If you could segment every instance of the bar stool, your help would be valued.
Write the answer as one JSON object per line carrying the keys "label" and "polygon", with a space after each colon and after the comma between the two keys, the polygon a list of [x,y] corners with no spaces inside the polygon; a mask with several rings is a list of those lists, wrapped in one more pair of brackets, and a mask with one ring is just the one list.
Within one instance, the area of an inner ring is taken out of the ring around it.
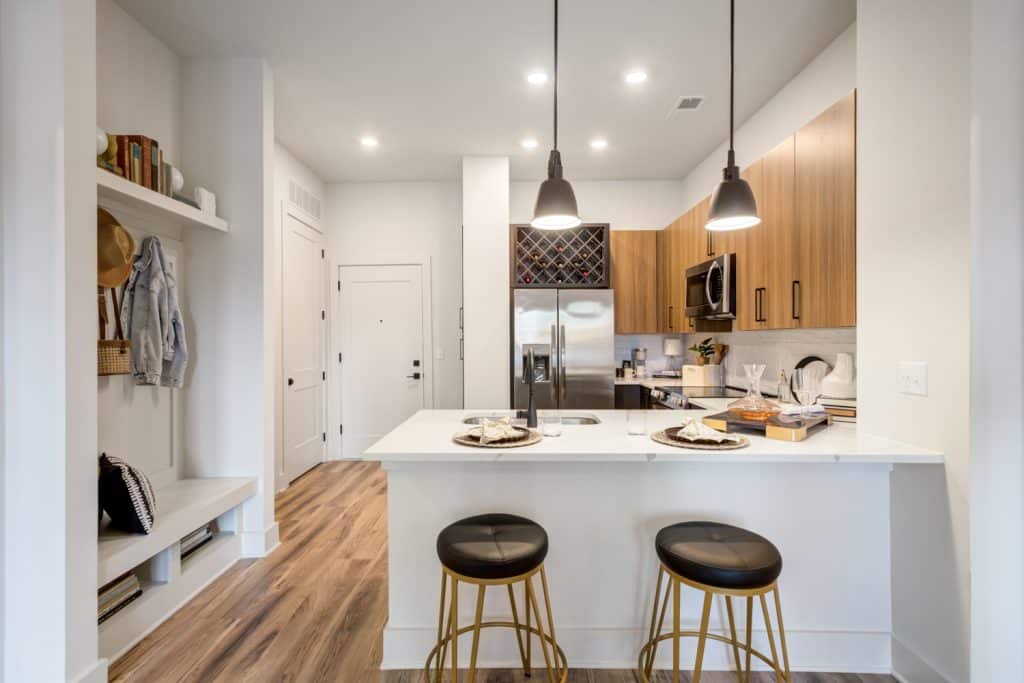
{"label": "bar stool", "polygon": [[[502,627],[514,629],[525,675],[531,675],[531,651],[532,635],[539,636],[550,683],[565,683],[568,673],[566,655],[556,640],[546,575],[543,564],[548,548],[547,534],[541,526],[528,519],[510,514],[492,513],[459,520],[442,530],[437,539],[437,553],[442,565],[442,576],[437,643],[428,655],[424,669],[425,681],[440,683],[448,647],[451,647],[451,681],[458,681],[458,636],[473,631],[468,679],[472,683],[475,677],[480,631],[485,628]],[[485,591],[488,586],[507,586],[513,621],[482,621]],[[459,628],[458,622],[458,589],[461,582],[478,586],[473,624]],[[539,572],[547,620],[547,633],[544,629],[533,582],[533,576]],[[516,583],[523,583],[525,595],[525,625],[521,624],[513,588]],[[446,595],[450,600],[446,609]]]}
{"label": "bar stool", "polygon": [[[675,524],[664,528],[656,535],[655,548],[661,562],[657,581],[648,642],[641,648],[638,659],[638,674],[642,683],[649,683],[659,642],[671,639],[673,647],[673,681],[678,680],[680,673],[680,637],[697,637],[698,641],[692,683],[700,682],[706,640],[711,639],[731,645],[735,659],[738,681],[750,681],[751,655],[757,657],[772,667],[778,681],[792,683],[777,583],[782,567],[782,558],[776,547],[762,536],[738,527],[706,521],[695,521]],[[699,631],[680,631],[680,591],[683,584],[705,592]],[[731,638],[707,632],[713,595],[725,596]],[[759,598],[772,658],[751,647],[753,600]],[[732,601],[733,597],[746,598],[746,643],[737,641]],[[773,593],[782,658],[780,663],[773,633],[766,596]],[[673,623],[670,632],[662,633],[670,589],[673,597]],[[664,577],[667,578],[659,615],[658,605]],[[745,667],[740,666],[740,650],[745,651]]]}

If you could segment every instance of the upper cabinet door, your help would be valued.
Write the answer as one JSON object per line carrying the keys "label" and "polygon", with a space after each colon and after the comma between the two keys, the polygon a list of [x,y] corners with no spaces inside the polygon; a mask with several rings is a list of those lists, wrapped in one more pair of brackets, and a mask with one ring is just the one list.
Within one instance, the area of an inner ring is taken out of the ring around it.
{"label": "upper cabinet door", "polygon": [[737,281],[737,314],[736,325],[738,330],[754,330],[767,328],[766,317],[763,311],[768,280],[768,256],[767,251],[771,246],[773,228],[769,224],[766,214],[766,200],[764,187],[763,160],[758,160],[742,171],[741,176],[748,182],[755,197],[759,215],[762,221],[759,225],[736,232],[730,241],[736,253]]}
{"label": "upper cabinet door", "polygon": [[753,230],[765,228],[762,232],[763,257],[766,263],[765,278],[759,286],[764,288],[760,295],[760,315],[766,328],[771,329],[795,328],[801,326],[794,307],[800,305],[794,298],[800,286],[792,284],[801,280],[799,244],[795,219],[795,137],[791,136],[766,155],[762,161],[763,182],[759,208],[764,223]]}
{"label": "upper cabinet door", "polygon": [[610,237],[612,286],[614,290],[615,316],[615,331],[619,334],[649,334],[658,332],[657,230],[612,230]]}
{"label": "upper cabinet door", "polygon": [[856,306],[855,93],[851,93],[799,130],[795,137],[795,219],[799,244],[799,276],[791,286],[796,309],[793,313],[801,327],[833,327],[856,325]]}
{"label": "upper cabinet door", "polygon": [[669,253],[668,240],[669,228],[656,231],[657,271],[657,295],[658,317],[658,330],[662,333],[670,333],[668,313],[670,303],[669,280],[669,267],[668,263]]}

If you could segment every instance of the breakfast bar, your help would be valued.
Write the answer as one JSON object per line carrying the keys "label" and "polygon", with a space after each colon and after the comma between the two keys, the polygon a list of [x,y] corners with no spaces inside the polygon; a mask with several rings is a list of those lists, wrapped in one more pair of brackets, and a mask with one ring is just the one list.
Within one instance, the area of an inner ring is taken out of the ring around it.
{"label": "breakfast bar", "polygon": [[[419,669],[436,640],[440,566],[434,546],[439,531],[455,520],[484,512],[507,512],[535,520],[547,530],[550,542],[546,566],[558,636],[571,668],[633,668],[646,635],[659,564],[652,542],[659,529],[677,521],[708,520],[741,526],[769,538],[777,545],[785,562],[779,585],[793,670],[890,672],[891,607],[890,590],[890,473],[895,465],[937,466],[943,462],[942,454],[864,434],[851,424],[834,424],[795,444],[748,433],[749,447],[723,451],[692,450],[656,443],[648,434],[682,423],[682,412],[645,411],[646,435],[628,434],[626,411],[579,411],[591,424],[564,424],[561,434],[521,448],[485,449],[454,444],[452,435],[469,429],[467,422],[501,412],[424,409],[367,449],[363,457],[381,462],[388,473],[389,607],[382,665],[383,669]],[[480,667],[515,667],[519,659],[515,639],[485,632],[480,641]],[[705,669],[731,669],[732,655],[724,646],[708,645]],[[483,610],[486,618],[509,619],[509,601],[489,593]],[[684,625],[694,626],[701,612],[697,593],[683,591]],[[684,411],[697,419],[725,408],[727,399],[704,399],[699,410]],[[472,621],[473,593],[460,596],[460,623]],[[710,622],[712,632],[723,632],[724,606],[715,603]],[[754,620],[754,647],[768,648],[759,620]],[[683,660],[693,661],[695,642],[684,639]],[[669,667],[670,648],[660,649],[656,666]]]}

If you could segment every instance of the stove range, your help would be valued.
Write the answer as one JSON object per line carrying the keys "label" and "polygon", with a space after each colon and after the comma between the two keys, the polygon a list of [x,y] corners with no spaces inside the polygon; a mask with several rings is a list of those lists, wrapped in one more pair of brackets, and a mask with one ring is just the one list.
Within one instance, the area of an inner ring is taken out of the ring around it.
{"label": "stove range", "polygon": [[739,398],[746,395],[746,391],[730,387],[701,387],[685,386],[681,385],[664,385],[650,391],[651,407],[655,409],[685,410],[690,409],[702,409],[701,407],[690,403],[689,399],[710,398]]}

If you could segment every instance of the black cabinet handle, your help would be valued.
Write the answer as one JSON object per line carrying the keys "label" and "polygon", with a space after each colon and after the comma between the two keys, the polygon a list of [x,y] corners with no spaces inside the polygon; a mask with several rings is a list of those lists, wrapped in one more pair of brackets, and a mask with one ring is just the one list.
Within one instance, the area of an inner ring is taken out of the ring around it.
{"label": "black cabinet handle", "polygon": [[792,281],[791,295],[792,317],[795,321],[800,319],[799,302],[800,298],[799,291],[801,284],[799,280]]}
{"label": "black cabinet handle", "polygon": [[763,313],[763,296],[764,288],[755,288],[755,322],[764,322]]}
{"label": "black cabinet handle", "polygon": [[294,379],[289,377],[287,380],[287,384],[288,386],[292,386],[294,383]]}
{"label": "black cabinet handle", "polygon": [[668,329],[671,330],[673,329],[672,318],[673,310],[673,306],[670,305],[668,308]]}

